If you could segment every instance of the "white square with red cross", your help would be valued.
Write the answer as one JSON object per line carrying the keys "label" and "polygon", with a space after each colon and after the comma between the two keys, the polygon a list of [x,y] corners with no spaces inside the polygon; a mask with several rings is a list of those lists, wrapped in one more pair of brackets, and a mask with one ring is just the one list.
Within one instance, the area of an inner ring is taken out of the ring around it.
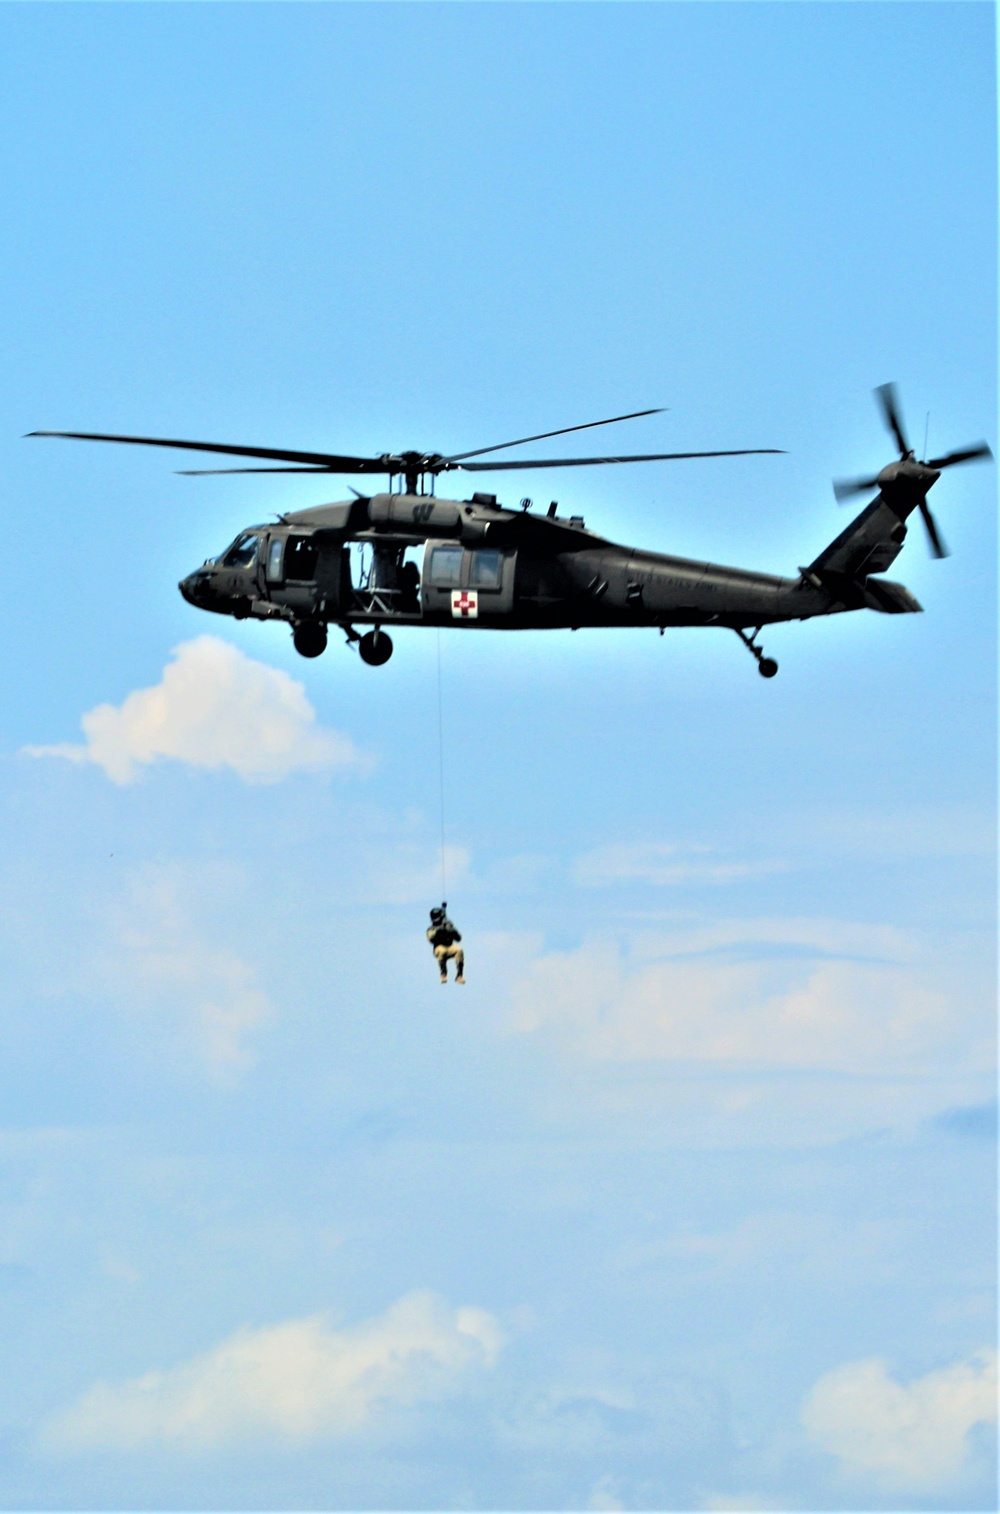
{"label": "white square with red cross", "polygon": [[476,590],[462,589],[453,591],[451,597],[451,606],[453,618],[460,619],[474,619],[478,617],[478,594]]}

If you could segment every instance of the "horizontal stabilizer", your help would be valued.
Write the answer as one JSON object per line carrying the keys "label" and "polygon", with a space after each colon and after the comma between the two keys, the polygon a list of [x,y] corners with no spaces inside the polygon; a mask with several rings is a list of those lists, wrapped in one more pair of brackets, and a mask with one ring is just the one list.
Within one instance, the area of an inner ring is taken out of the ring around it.
{"label": "horizontal stabilizer", "polygon": [[920,613],[924,609],[911,593],[901,584],[880,579],[869,578],[864,585],[864,594],[867,607],[885,613]]}

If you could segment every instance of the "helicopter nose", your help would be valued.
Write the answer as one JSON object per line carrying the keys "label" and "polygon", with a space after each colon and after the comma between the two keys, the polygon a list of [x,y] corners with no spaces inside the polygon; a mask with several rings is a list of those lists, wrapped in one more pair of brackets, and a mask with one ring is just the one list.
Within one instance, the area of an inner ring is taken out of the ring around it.
{"label": "helicopter nose", "polygon": [[208,577],[202,570],[196,570],[180,581],[178,585],[179,591],[187,602],[197,607],[202,606],[210,596]]}

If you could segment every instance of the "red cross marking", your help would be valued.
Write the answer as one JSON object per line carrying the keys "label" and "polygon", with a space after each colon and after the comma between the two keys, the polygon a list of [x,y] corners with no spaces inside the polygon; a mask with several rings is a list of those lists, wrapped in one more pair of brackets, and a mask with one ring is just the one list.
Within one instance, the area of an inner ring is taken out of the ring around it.
{"label": "red cross marking", "polygon": [[468,618],[478,613],[478,599],[475,594],[471,594],[465,589],[452,595],[452,615]]}

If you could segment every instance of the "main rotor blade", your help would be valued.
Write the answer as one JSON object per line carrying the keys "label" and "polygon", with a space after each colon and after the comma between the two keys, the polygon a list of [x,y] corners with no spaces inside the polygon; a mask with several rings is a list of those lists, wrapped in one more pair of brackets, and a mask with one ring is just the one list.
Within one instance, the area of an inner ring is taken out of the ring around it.
{"label": "main rotor blade", "polygon": [[877,387],[874,392],[881,407],[886,424],[893,434],[899,448],[901,457],[905,457],[910,450],[903,427],[896,386],[893,382]]}
{"label": "main rotor blade", "polygon": [[878,487],[878,478],[861,478],[846,480],[833,480],[833,488],[836,499],[842,504],[858,495]]}
{"label": "main rotor blade", "polygon": [[935,558],[940,559],[947,557],[949,553],[942,540],[938,531],[936,523],[924,499],[919,503],[919,508],[928,536],[932,553]]}
{"label": "main rotor blade", "polygon": [[739,450],[638,455],[624,455],[583,458],[543,459],[474,463],[459,462],[452,465],[464,471],[520,470],[538,468],[567,467],[649,461],[770,454],[783,454],[783,449],[739,449]]}
{"label": "main rotor blade", "polygon": [[175,470],[176,476],[205,476],[239,474],[309,474],[328,476],[337,472],[337,470],[323,467],[291,466],[287,467],[276,467],[186,470]]}
{"label": "main rotor blade", "polygon": [[33,437],[55,437],[163,447],[268,459],[280,461],[318,465],[328,471],[346,472],[388,472],[383,460],[266,448],[261,448],[183,440],[91,433],[75,433],[56,431],[37,431],[27,434]]}
{"label": "main rotor blade", "polygon": [[927,462],[926,466],[939,470],[956,464],[974,460],[990,460],[993,455],[988,445],[984,442],[953,452]]}
{"label": "main rotor blade", "polygon": [[539,440],[627,420],[664,412],[662,407],[565,428],[479,449],[462,454],[455,454],[443,460],[447,462],[457,462],[466,458],[470,458]]}

